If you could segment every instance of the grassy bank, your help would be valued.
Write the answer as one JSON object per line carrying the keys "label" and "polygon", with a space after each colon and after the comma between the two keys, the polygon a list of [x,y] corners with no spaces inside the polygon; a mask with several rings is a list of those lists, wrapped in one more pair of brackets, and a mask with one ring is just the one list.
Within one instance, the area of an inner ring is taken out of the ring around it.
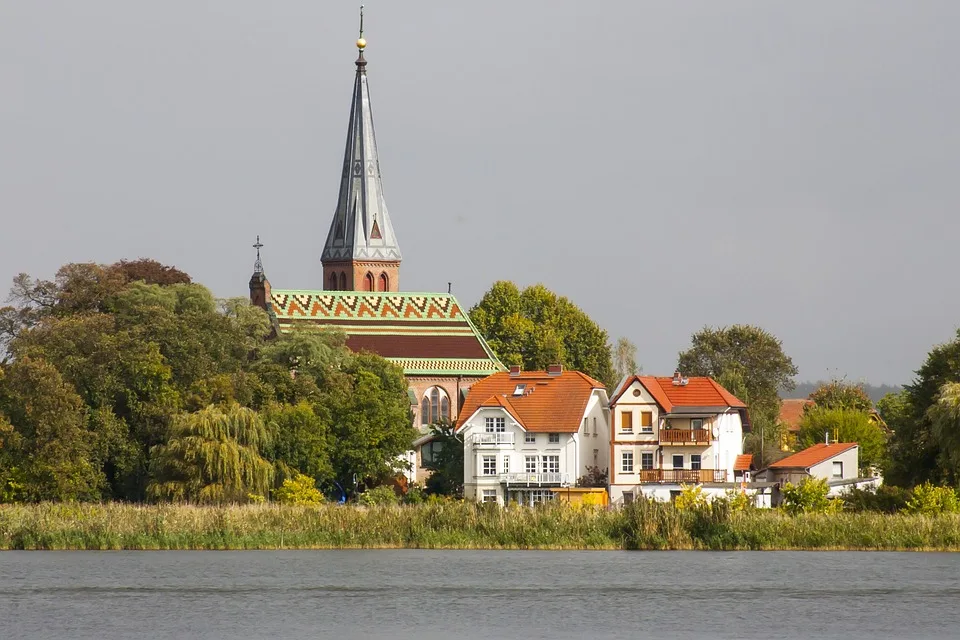
{"label": "grassy bank", "polygon": [[281,549],[399,548],[474,549],[751,549],[960,550],[960,516],[856,514],[788,516],[771,510],[734,513],[722,508],[680,513],[672,505],[641,503],[620,511],[574,509],[560,505],[534,509],[521,508],[499,509],[464,503],[440,503],[400,507],[300,507],[269,505],[206,507],[177,505],[73,504],[0,505],[0,549]]}

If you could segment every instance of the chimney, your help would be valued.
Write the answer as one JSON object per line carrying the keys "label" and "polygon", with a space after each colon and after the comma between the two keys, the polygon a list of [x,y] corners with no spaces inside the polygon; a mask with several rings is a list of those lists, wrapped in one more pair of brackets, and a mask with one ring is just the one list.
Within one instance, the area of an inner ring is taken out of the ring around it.
{"label": "chimney", "polygon": [[673,385],[678,386],[682,384],[682,380],[680,372],[679,369],[675,370],[672,382]]}
{"label": "chimney", "polygon": [[830,444],[829,433],[829,431],[825,431],[825,444],[828,445]]}
{"label": "chimney", "polygon": [[563,368],[562,364],[553,364],[548,366],[547,373],[550,376],[559,376],[563,373]]}
{"label": "chimney", "polygon": [[510,372],[509,370],[510,377],[517,377],[520,375],[521,371],[521,366],[519,365],[511,365],[510,368]]}

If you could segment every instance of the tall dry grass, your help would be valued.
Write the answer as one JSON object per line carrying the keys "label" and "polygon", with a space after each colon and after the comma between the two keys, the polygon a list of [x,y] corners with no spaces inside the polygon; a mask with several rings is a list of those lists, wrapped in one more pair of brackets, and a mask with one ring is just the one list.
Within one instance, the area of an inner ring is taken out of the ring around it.
{"label": "tall dry grass", "polygon": [[960,550],[960,515],[928,516],[915,515],[853,514],[789,516],[777,511],[732,512],[723,505],[681,512],[669,504],[641,502],[619,511],[552,505],[532,509],[514,506],[503,509],[487,505],[451,502],[409,506],[373,507],[256,505],[230,506],[83,504],[0,505],[0,549],[238,549],[419,548],[494,549],[704,549],[723,550],[756,549]]}

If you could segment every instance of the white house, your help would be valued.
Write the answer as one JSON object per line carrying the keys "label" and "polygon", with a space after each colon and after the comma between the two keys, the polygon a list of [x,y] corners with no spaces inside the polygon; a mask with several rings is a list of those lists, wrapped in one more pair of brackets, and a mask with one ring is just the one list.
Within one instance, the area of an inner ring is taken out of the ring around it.
{"label": "white house", "polygon": [[456,432],[464,444],[464,494],[466,499],[503,504],[509,501],[530,505],[554,498],[553,488],[574,486],[578,478],[588,474],[588,467],[609,468],[608,396],[603,384],[580,372],[563,370],[561,366],[552,366],[545,372],[522,372],[517,368],[494,374],[474,384],[470,389],[456,426]]}
{"label": "white house", "polygon": [[850,488],[876,488],[881,483],[881,479],[876,477],[864,478],[859,475],[859,447],[857,443],[819,443],[776,462],[760,473],[769,482],[774,482],[780,485],[788,482],[796,484],[808,478],[826,480],[830,490],[828,496],[838,496]]}
{"label": "white house", "polygon": [[679,494],[682,485],[700,484],[707,495],[720,495],[731,489],[742,488],[745,477],[734,474],[738,456],[742,454],[744,425],[749,423],[746,405],[709,377],[683,377],[678,373],[671,377],[633,376],[622,381],[610,401],[611,439],[610,504],[628,503],[640,496],[667,501]]}

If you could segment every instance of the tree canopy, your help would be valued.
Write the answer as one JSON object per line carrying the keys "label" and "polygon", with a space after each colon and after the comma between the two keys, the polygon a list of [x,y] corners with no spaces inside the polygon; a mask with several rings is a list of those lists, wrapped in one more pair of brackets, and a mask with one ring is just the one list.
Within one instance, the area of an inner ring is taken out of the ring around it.
{"label": "tree canopy", "polygon": [[219,300],[183,272],[146,259],[110,265],[65,264],[52,281],[34,280],[23,273],[14,280],[10,306],[0,310],[0,337],[7,359],[0,367],[0,500],[87,499],[245,500],[247,495],[265,495],[276,485],[301,472],[329,490],[335,482],[367,481],[397,472],[396,461],[414,438],[405,379],[400,369],[376,355],[350,353],[342,331],[298,331],[272,339],[268,314],[242,299]]}
{"label": "tree canopy", "polygon": [[828,433],[831,441],[844,442],[856,442],[859,446],[859,461],[860,469],[866,472],[873,468],[881,468],[886,463],[887,436],[880,426],[870,418],[869,413],[852,408],[828,408],[817,406],[808,410],[802,418],[798,438],[799,445],[805,448],[824,441]]}
{"label": "tree canopy", "polygon": [[565,297],[559,296],[539,283],[521,290],[511,281],[498,281],[469,312],[471,320],[484,337],[499,359],[506,365],[519,365],[528,370],[545,370],[550,364],[562,364],[567,368],[581,371],[612,388],[616,383],[607,332],[599,327],[586,313]]}
{"label": "tree canopy", "polygon": [[834,380],[829,382],[822,384],[809,395],[809,399],[813,401],[818,408],[825,409],[846,409],[863,412],[870,412],[873,408],[873,403],[862,384],[850,383],[840,380]]}
{"label": "tree canopy", "polygon": [[877,405],[881,415],[894,432],[890,445],[890,463],[884,479],[894,485],[911,487],[926,482],[960,484],[960,472],[951,461],[958,458],[957,442],[949,437],[944,425],[949,423],[948,414],[943,407],[933,408],[946,398],[952,397],[948,385],[960,382],[960,329],[953,340],[934,347],[910,384],[906,385],[902,393],[887,396]]}

